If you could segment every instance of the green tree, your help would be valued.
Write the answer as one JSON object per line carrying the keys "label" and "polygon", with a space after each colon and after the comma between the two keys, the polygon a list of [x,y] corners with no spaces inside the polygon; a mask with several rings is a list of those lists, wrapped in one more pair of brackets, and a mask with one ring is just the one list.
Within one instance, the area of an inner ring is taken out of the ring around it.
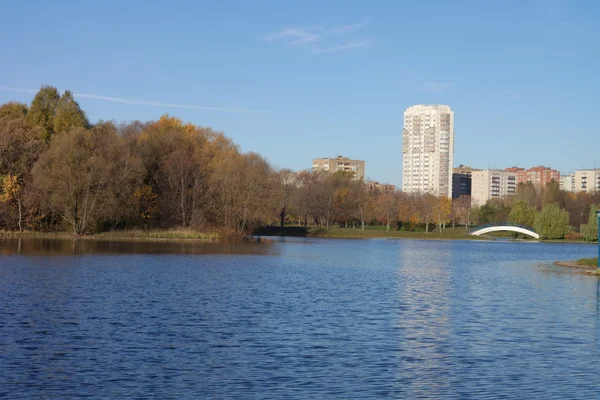
{"label": "green tree", "polygon": [[600,204],[598,205],[592,205],[590,208],[589,218],[587,224],[583,224],[581,228],[581,232],[585,241],[590,241],[590,242],[598,240],[598,218],[596,214],[596,211],[600,210]]}
{"label": "green tree", "polygon": [[557,203],[553,203],[544,207],[541,212],[536,215],[534,225],[534,229],[539,234],[541,239],[563,239],[569,230],[569,222],[570,216],[568,211],[560,208]]}
{"label": "green tree", "polygon": [[53,129],[55,133],[61,133],[69,131],[72,127],[87,127],[89,123],[84,112],[80,107],[78,103],[74,100],[73,95],[70,91],[65,91],[57,103],[54,118]]}
{"label": "green tree", "polygon": [[27,118],[30,123],[42,127],[42,139],[47,143],[54,132],[54,119],[56,114],[56,110],[60,97],[58,90],[54,87],[50,86],[43,86],[36,94],[32,102],[29,110],[27,114]]}
{"label": "green tree", "polygon": [[508,222],[514,224],[522,225],[530,227],[533,227],[537,213],[536,209],[532,207],[529,207],[525,201],[517,201],[512,208],[508,216]]}

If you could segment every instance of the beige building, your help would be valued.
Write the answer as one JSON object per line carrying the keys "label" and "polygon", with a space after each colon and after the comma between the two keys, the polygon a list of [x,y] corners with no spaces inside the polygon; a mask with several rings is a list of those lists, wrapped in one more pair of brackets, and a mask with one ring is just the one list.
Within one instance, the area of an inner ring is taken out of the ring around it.
{"label": "beige building", "polygon": [[517,180],[517,173],[503,170],[485,170],[477,171],[473,170],[471,177],[471,202],[472,206],[480,206],[485,204],[488,200],[516,194]]}
{"label": "beige building", "polygon": [[576,170],[574,176],[574,191],[578,192],[585,191],[583,192],[593,193],[600,192],[600,169],[590,169],[586,170]]}
{"label": "beige building", "polygon": [[382,192],[393,192],[396,190],[396,186],[392,184],[386,184],[375,181],[370,181],[372,182],[368,182],[369,188],[369,189],[374,190],[378,190]]}
{"label": "beige building", "polygon": [[452,173],[454,142],[454,115],[450,107],[446,105],[416,105],[408,108],[404,113],[403,145],[402,149],[403,155],[403,179],[402,190],[407,193],[414,192],[427,192],[440,196],[452,197]]}
{"label": "beige building", "polygon": [[566,191],[569,192],[574,192],[575,190],[575,174],[570,174],[568,175],[561,175],[560,178],[560,190]]}
{"label": "beige building", "polygon": [[313,159],[313,171],[323,171],[333,173],[340,171],[352,173],[356,179],[364,179],[365,175],[365,161],[361,160],[353,160],[342,156],[338,156],[335,158],[325,158]]}

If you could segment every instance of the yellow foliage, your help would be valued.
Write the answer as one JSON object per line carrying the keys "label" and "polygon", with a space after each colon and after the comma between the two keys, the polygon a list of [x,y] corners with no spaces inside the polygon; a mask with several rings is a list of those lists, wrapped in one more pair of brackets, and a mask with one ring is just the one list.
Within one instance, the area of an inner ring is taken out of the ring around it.
{"label": "yellow foliage", "polygon": [[157,204],[156,206],[157,195],[153,192],[152,187],[148,185],[144,185],[134,191],[134,198],[138,201],[139,205],[139,214],[142,220],[148,220],[152,218],[156,213],[158,209]]}
{"label": "yellow foliage", "polygon": [[8,202],[13,199],[17,199],[19,194],[21,190],[21,187],[18,181],[18,176],[9,174],[2,178],[2,193],[0,193],[0,202]]}

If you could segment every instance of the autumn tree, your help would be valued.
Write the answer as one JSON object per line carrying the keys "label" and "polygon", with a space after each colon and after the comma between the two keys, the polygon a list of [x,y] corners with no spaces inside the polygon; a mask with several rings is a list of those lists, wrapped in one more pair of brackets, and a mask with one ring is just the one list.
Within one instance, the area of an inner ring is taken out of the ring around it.
{"label": "autumn tree", "polygon": [[320,174],[308,171],[302,171],[297,174],[296,182],[297,180],[297,188],[293,202],[293,206],[297,211],[298,215],[301,217],[304,227],[308,226],[309,215],[314,213],[316,202],[316,196],[320,179]]}
{"label": "autumn tree", "polygon": [[364,182],[361,180],[357,180],[353,187],[353,195],[356,200],[356,209],[358,218],[361,223],[361,229],[365,231],[365,224],[375,216],[375,197],[379,194],[377,190],[371,187],[371,181]]}
{"label": "autumn tree", "polygon": [[546,205],[556,203],[560,205],[562,196],[561,195],[560,186],[558,182],[553,179],[542,188],[541,193],[541,203],[542,207]]}
{"label": "autumn tree", "polygon": [[59,99],[56,106],[53,124],[53,131],[56,133],[61,133],[66,132],[75,127],[87,127],[89,123],[85,114],[73,97],[73,94],[67,89]]}
{"label": "autumn tree", "polygon": [[23,228],[24,207],[25,195],[31,181],[31,169],[34,163],[38,158],[43,148],[43,144],[40,137],[41,128],[32,125],[26,121],[26,106],[14,103],[10,103],[0,107],[0,180],[4,190],[3,204],[9,207],[13,207],[18,211],[14,213],[8,213],[8,215],[17,215],[17,222],[10,222],[8,227],[12,229],[16,224],[21,231]]}
{"label": "autumn tree", "polygon": [[398,211],[398,199],[397,195],[395,191],[388,190],[381,192],[376,201],[377,212],[386,227],[386,231],[390,232],[391,224],[397,219]]}
{"label": "autumn tree", "polygon": [[63,220],[70,225],[73,234],[78,235],[85,233],[102,218],[109,219],[127,209],[132,202],[134,189],[140,186],[142,174],[141,161],[136,155],[131,153],[117,134],[116,128],[111,124],[103,123],[90,130],[83,128],[75,128],[60,135],[54,136],[47,151],[39,157],[33,168],[34,188],[40,192],[45,201],[44,205],[60,215]]}
{"label": "autumn tree", "polygon": [[272,209],[268,205],[271,201],[272,186],[275,179],[275,175],[269,164],[262,157],[255,153],[237,154],[230,158],[221,160],[213,175],[213,184],[218,188],[214,193],[214,206],[219,225],[233,229],[238,234],[242,234],[251,230],[262,222],[269,219],[269,214],[264,211]]}
{"label": "autumn tree", "polygon": [[294,185],[295,177],[294,172],[288,169],[284,169],[277,172],[275,177],[276,181],[275,188],[275,195],[277,200],[279,221],[280,228],[283,228],[285,223],[286,217],[290,212],[291,204],[291,200],[293,196],[295,187]]}
{"label": "autumn tree", "polygon": [[527,183],[518,183],[515,196],[515,201],[523,201],[529,206],[538,206],[538,193],[536,188],[532,182],[528,181]]}
{"label": "autumn tree", "polygon": [[448,221],[451,215],[452,209],[452,202],[448,197],[444,196],[439,196],[435,205],[438,221],[438,228],[440,233],[442,232],[442,228],[445,227],[446,221]]}
{"label": "autumn tree", "polygon": [[27,114],[27,120],[33,125],[39,126],[41,129],[41,138],[47,143],[54,132],[54,121],[56,113],[56,109],[60,99],[59,91],[54,87],[44,85],[35,95]]}
{"label": "autumn tree", "polygon": [[463,225],[468,230],[470,224],[471,212],[471,197],[467,195],[461,195],[460,197],[452,201],[452,209],[451,216],[453,224],[456,222]]}

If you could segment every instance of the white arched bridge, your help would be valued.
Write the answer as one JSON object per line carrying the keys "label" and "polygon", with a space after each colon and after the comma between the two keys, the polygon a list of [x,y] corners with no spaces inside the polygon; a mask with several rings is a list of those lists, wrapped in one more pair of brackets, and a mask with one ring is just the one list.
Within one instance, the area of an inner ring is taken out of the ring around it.
{"label": "white arched bridge", "polygon": [[527,227],[516,225],[501,225],[493,226],[488,226],[480,227],[470,232],[471,235],[478,236],[493,232],[506,231],[521,233],[532,237],[539,240],[539,234]]}

